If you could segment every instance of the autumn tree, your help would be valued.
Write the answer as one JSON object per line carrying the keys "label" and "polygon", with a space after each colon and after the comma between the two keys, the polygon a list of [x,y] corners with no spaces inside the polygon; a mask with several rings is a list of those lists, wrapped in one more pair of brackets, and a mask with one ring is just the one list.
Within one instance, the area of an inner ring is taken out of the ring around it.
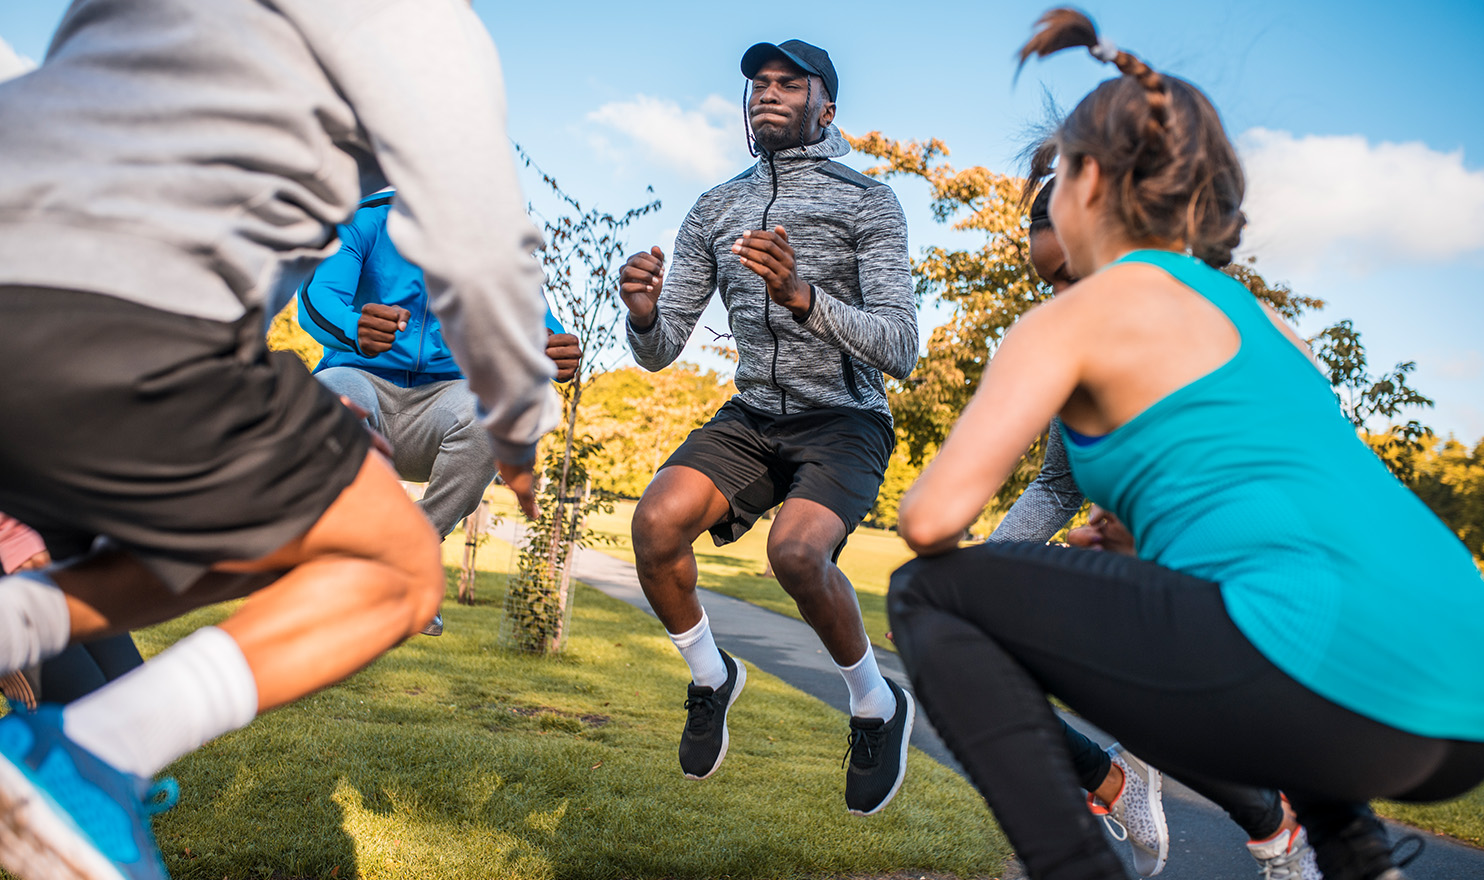
{"label": "autumn tree", "polygon": [[[983,232],[985,242],[973,251],[928,247],[912,262],[918,302],[936,298],[953,308],[949,321],[933,330],[926,351],[909,380],[892,383],[888,393],[895,421],[910,464],[916,468],[937,449],[968,402],[1002,336],[1020,315],[1051,295],[1030,269],[1026,222],[1019,206],[1022,181],[978,166],[959,171],[943,161],[950,153],[943,141],[895,141],[873,131],[862,137],[847,137],[853,148],[883,161],[864,173],[884,180],[899,177],[919,178],[929,184],[933,217],[955,229]],[[1012,499],[1035,473],[1020,471],[1001,494]]]}
{"label": "autumn tree", "polygon": [[1420,447],[1401,451],[1399,455],[1407,460],[1405,470],[1410,476],[1408,484],[1424,503],[1458,535],[1477,560],[1484,566],[1484,439],[1471,448],[1454,439],[1440,440],[1430,438],[1421,443]]}

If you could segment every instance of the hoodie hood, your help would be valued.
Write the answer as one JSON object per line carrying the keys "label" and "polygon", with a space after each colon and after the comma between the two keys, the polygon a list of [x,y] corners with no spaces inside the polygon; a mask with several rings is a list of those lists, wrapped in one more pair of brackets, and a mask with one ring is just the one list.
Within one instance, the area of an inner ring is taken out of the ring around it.
{"label": "hoodie hood", "polygon": [[[834,159],[848,154],[852,149],[836,126],[831,124],[826,127],[823,139],[812,144],[786,148],[773,154],[775,160],[784,160],[801,158],[818,159]],[[762,153],[763,158],[768,154]]]}

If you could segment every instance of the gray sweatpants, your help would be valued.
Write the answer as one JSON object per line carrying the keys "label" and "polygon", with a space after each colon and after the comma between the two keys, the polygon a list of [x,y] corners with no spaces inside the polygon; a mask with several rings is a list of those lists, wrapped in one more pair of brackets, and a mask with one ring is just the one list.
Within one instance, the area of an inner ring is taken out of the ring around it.
{"label": "gray sweatpants", "polygon": [[394,451],[393,465],[402,479],[429,484],[419,505],[441,537],[446,537],[463,518],[474,512],[487,486],[497,473],[492,446],[475,413],[476,399],[465,380],[447,381],[406,388],[352,367],[334,367],[315,374],[321,383],[336,395],[344,395],[369,413],[366,423],[389,439]]}

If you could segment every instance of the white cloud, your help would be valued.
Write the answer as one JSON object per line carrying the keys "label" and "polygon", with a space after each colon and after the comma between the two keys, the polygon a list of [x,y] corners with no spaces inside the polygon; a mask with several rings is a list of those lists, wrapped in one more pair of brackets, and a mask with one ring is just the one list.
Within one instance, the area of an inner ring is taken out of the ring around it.
{"label": "white cloud", "polygon": [[1258,254],[1261,265],[1281,271],[1301,271],[1320,267],[1345,266],[1360,275],[1394,263],[1449,260],[1484,248],[1484,171],[1466,168],[1462,150],[1442,154],[1421,143],[1373,143],[1361,136],[1296,136],[1287,132],[1255,128],[1237,140],[1248,178],[1246,209],[1250,223],[1244,235],[1244,252]]}
{"label": "white cloud", "polygon": [[0,81],[14,77],[29,71],[37,66],[35,61],[16,52],[4,39],[0,37]]}
{"label": "white cloud", "polygon": [[704,181],[716,181],[748,163],[740,110],[736,103],[717,95],[708,96],[697,108],[685,109],[673,101],[641,94],[631,100],[611,102],[588,114],[587,118],[626,135],[642,149],[653,162],[672,167],[688,176]]}

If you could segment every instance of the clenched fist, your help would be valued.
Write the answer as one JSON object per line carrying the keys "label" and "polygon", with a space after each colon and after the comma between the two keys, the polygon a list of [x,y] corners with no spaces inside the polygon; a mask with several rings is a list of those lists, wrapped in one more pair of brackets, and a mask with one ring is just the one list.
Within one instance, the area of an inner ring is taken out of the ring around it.
{"label": "clenched fist", "polygon": [[655,321],[656,305],[662,289],[664,268],[664,254],[661,248],[655,246],[648,252],[642,252],[628,258],[620,273],[620,295],[630,314],[630,320],[634,327],[641,330],[648,329]]}
{"label": "clenched fist", "polygon": [[373,357],[390,349],[395,341],[396,333],[406,329],[410,312],[404,308],[374,303],[367,303],[362,307],[357,329],[357,344],[364,356]]}

